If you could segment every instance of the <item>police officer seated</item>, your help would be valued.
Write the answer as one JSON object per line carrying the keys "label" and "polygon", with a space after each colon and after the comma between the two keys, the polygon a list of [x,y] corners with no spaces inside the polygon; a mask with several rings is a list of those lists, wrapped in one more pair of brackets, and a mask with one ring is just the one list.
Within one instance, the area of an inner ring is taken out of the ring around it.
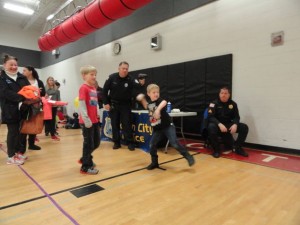
{"label": "police officer seated", "polygon": [[[242,147],[246,139],[248,132],[248,127],[245,123],[240,123],[240,118],[237,104],[232,100],[230,98],[230,91],[228,87],[222,87],[220,90],[218,99],[210,103],[208,109],[208,124],[207,128],[209,140],[213,149],[212,157],[219,158],[221,154],[220,144],[218,140],[219,135],[223,140],[226,145],[232,148],[235,153],[248,158],[248,154]],[[236,141],[231,134],[238,133]]]}

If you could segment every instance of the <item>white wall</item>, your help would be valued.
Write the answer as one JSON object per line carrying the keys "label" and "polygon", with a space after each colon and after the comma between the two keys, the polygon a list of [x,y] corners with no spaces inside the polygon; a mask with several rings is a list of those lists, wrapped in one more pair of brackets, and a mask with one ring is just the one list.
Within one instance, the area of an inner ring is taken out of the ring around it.
{"label": "white wall", "polygon": [[33,50],[39,50],[37,41],[40,35],[40,33],[39,32],[27,31],[21,30],[20,28],[11,26],[0,22],[0,45],[13,47],[26,49]]}
{"label": "white wall", "polygon": [[[70,102],[68,112],[73,113],[73,101],[76,96],[79,86],[82,82],[79,72],[80,65],[90,64],[99,68],[98,79],[101,86],[109,74],[117,71],[117,66],[120,61],[125,60],[129,62],[131,70],[146,68],[220,55],[229,53],[233,53],[233,99],[238,103],[242,121],[249,125],[250,131],[247,142],[266,145],[300,149],[300,92],[298,88],[300,81],[300,0],[263,0],[259,1],[245,0],[221,0],[133,34],[120,40],[122,44],[122,55],[112,56],[111,43],[46,68],[42,69],[41,73],[45,77],[52,75],[61,82],[64,77],[67,83],[61,87],[61,98]],[[156,52],[149,49],[149,38],[159,32],[163,39],[163,49]],[[270,34],[279,31],[285,31],[285,42],[283,46],[271,47],[270,42]]]}

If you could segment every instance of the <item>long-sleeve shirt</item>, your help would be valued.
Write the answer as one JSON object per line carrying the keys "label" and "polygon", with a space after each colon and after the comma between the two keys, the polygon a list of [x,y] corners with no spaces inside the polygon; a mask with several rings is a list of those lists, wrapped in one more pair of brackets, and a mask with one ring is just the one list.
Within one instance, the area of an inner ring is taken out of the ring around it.
{"label": "long-sleeve shirt", "polygon": [[217,124],[221,123],[225,125],[228,124],[238,124],[240,121],[239,111],[236,103],[232,100],[228,100],[226,103],[222,102],[218,99],[209,104],[208,111],[208,121]]}
{"label": "long-sleeve shirt", "polygon": [[134,81],[129,75],[124,78],[120,77],[118,73],[115,73],[110,75],[108,79],[106,81],[103,87],[103,102],[105,105],[114,102],[121,104],[131,104],[131,100],[134,86],[136,85]]}

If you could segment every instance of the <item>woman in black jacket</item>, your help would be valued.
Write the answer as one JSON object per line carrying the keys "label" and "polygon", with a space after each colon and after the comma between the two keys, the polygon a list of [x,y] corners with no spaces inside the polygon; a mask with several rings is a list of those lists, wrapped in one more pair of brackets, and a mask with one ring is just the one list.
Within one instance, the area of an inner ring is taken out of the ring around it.
{"label": "woman in black jacket", "polygon": [[17,58],[6,54],[3,58],[3,69],[0,76],[0,95],[2,114],[2,123],[7,124],[8,133],[7,134],[7,153],[8,155],[7,164],[12,164],[19,165],[23,164],[27,157],[19,153],[20,147],[20,123],[22,116],[22,110],[19,109],[28,108],[27,104],[28,105],[34,103],[30,100],[25,98],[17,92],[23,87],[30,84],[26,77],[19,73],[18,70]]}
{"label": "woman in black jacket", "polygon": [[[41,97],[45,96],[45,89],[44,84],[39,78],[39,76],[37,72],[34,67],[30,66],[25,66],[23,69],[23,74],[27,79],[31,85],[36,87],[40,89],[40,95]],[[39,150],[42,148],[39,146],[35,145],[36,136],[35,134],[32,134],[28,135],[28,149],[33,150]],[[21,134],[20,138],[21,146],[20,152],[23,154],[26,152],[26,146],[27,138],[27,134]]]}

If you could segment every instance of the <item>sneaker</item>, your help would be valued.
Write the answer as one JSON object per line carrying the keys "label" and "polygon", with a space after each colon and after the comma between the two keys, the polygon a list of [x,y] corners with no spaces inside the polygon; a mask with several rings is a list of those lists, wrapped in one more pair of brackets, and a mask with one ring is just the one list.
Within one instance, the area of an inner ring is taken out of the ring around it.
{"label": "sneaker", "polygon": [[24,164],[24,160],[20,159],[16,156],[14,156],[12,157],[7,159],[7,164],[10,165],[20,165]]}
{"label": "sneaker", "polygon": [[54,135],[50,137],[52,138],[51,139],[55,141],[60,141],[60,137],[59,139],[58,137]]}
{"label": "sneaker", "polygon": [[25,154],[18,152],[20,153],[16,153],[16,157],[24,161],[28,159],[28,158]]}
{"label": "sneaker", "polygon": [[55,135],[59,136],[59,133],[57,132],[55,132]]}
{"label": "sneaker", "polygon": [[[82,160],[80,158],[77,162],[80,164],[82,164]],[[93,161],[93,167],[96,167],[96,165]]]}
{"label": "sneaker", "polygon": [[93,167],[90,168],[86,170],[81,169],[80,172],[81,174],[85,174],[94,175],[98,174],[99,170]]}
{"label": "sneaker", "polygon": [[41,150],[41,147],[36,145],[32,145],[28,147],[28,149],[33,150]]}
{"label": "sneaker", "polygon": [[159,164],[158,163],[154,163],[152,162],[151,164],[147,166],[147,170],[152,170],[156,168],[159,168]]}
{"label": "sneaker", "polygon": [[134,151],[135,149],[135,148],[134,144],[130,144],[129,143],[128,148],[130,151]]}
{"label": "sneaker", "polygon": [[194,157],[188,153],[184,156],[184,159],[185,157],[188,162],[188,164],[190,167],[194,165],[195,163]]}
{"label": "sneaker", "polygon": [[118,143],[114,143],[113,148],[114,149],[116,150],[117,149],[121,148],[121,145]]}

